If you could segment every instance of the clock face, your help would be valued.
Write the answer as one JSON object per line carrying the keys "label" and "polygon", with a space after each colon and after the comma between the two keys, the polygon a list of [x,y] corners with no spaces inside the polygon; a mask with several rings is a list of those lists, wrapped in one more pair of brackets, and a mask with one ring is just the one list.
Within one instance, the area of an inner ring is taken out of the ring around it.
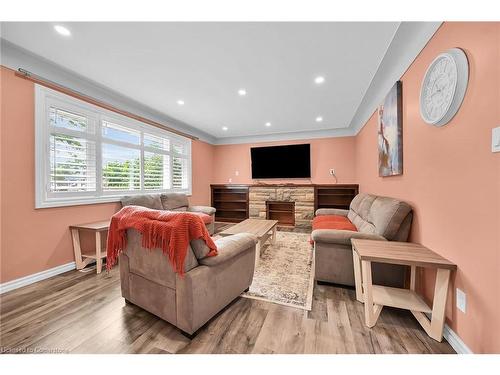
{"label": "clock face", "polygon": [[422,100],[423,98],[422,106],[423,114],[425,115],[424,120],[429,123],[435,123],[442,119],[447,112],[453,99],[456,87],[457,79],[457,68],[453,59],[447,55],[442,55],[433,62],[427,73],[422,87],[423,93]]}
{"label": "clock face", "polygon": [[462,102],[464,96],[468,80],[468,65],[467,58],[464,52],[457,48],[455,48],[439,55],[431,64],[427,70],[422,85],[420,95],[420,110],[423,120],[427,123],[437,126],[441,126],[449,122],[458,110]]}

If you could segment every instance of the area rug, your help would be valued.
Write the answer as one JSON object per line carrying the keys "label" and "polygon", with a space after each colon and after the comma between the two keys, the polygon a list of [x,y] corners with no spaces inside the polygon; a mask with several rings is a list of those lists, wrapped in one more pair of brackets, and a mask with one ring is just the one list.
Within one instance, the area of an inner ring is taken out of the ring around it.
{"label": "area rug", "polygon": [[303,233],[285,232],[277,231],[276,245],[271,245],[267,241],[261,250],[261,258],[255,271],[253,281],[248,292],[242,294],[243,297],[267,301],[306,310],[311,310],[314,281],[314,261],[312,248],[309,242],[309,234]]}

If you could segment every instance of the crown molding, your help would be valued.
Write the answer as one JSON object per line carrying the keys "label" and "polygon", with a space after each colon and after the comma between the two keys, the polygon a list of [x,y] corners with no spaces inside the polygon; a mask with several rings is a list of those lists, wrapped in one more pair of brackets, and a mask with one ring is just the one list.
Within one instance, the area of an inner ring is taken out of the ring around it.
{"label": "crown molding", "polygon": [[442,24],[442,22],[401,22],[362,100],[349,126],[355,136],[361,130],[373,114],[378,106],[383,100],[395,82],[399,80],[417,57]]}
{"label": "crown molding", "polygon": [[327,129],[311,131],[305,131],[289,132],[260,135],[254,135],[234,137],[229,137],[217,138],[214,145],[237,144],[254,143],[264,142],[296,140],[312,139],[325,138],[346,137],[354,136],[355,135],[351,128],[339,128],[337,129]]}
{"label": "crown molding", "polygon": [[142,103],[136,101],[85,77],[75,72],[50,61],[18,46],[0,37],[1,51],[1,65],[16,71],[20,68],[25,69],[47,79],[99,100],[110,104],[116,107],[159,123],[164,123],[170,127],[185,133],[193,135],[203,141],[213,144],[217,138],[190,125],[162,113]]}

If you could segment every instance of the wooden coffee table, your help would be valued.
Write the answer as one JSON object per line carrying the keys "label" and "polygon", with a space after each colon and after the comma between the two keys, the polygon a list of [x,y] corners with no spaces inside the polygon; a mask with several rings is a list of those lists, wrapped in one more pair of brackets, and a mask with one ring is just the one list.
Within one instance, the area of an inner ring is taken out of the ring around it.
{"label": "wooden coffee table", "polygon": [[[441,341],[442,337],[445,319],[445,311],[450,275],[451,271],[456,270],[457,266],[424,246],[414,243],[352,239],[356,294],[357,301],[364,302],[365,318],[365,325],[372,328],[376,323],[383,306],[388,306],[410,310],[429,336],[437,341]],[[387,287],[372,284],[371,262],[411,266],[410,283],[409,289]],[[424,300],[417,294],[415,288],[417,267],[433,268],[437,270],[432,308],[428,306]],[[431,320],[427,318],[426,314],[431,314]]]}
{"label": "wooden coffee table", "polygon": [[258,239],[256,250],[255,266],[257,266],[260,258],[260,249],[269,238],[271,238],[271,244],[275,244],[276,238],[276,230],[278,222],[277,220],[251,219],[247,219],[219,233],[219,235],[223,236],[227,236],[242,233],[250,233],[256,235]]}

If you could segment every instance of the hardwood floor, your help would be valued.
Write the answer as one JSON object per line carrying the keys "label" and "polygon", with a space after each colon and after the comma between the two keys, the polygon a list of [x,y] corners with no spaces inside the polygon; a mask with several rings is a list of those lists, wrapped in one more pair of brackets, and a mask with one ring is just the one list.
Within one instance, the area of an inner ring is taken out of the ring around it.
{"label": "hardwood floor", "polygon": [[101,353],[454,353],[446,341],[439,343],[428,337],[410,313],[403,310],[384,308],[376,325],[373,329],[366,328],[363,322],[363,305],[356,301],[354,290],[327,285],[315,285],[312,312],[305,311],[261,301],[239,298],[203,327],[193,340],[186,339],[176,328],[136,306],[126,304],[121,296],[118,268],[114,268],[109,275],[71,271],[0,296],[0,352]]}

